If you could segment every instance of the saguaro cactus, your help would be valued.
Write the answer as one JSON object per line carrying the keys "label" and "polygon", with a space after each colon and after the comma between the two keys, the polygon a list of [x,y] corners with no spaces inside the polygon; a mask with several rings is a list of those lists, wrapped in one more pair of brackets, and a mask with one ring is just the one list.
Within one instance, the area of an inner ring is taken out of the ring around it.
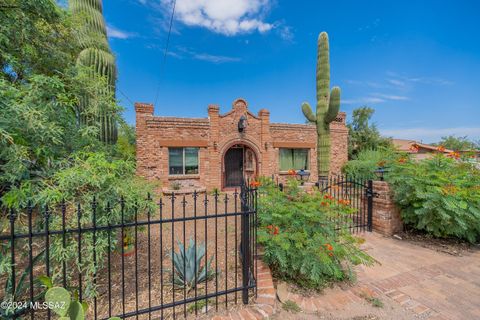
{"label": "saguaro cactus", "polygon": [[310,106],[306,101],[302,105],[302,111],[308,121],[316,124],[317,132],[317,166],[319,179],[328,176],[330,169],[330,124],[336,117],[338,113],[340,105],[340,87],[335,87],[330,91],[330,75],[329,52],[329,42],[327,32],[321,32],[318,38],[318,49],[316,74],[317,92],[317,97],[316,114],[313,113]]}
{"label": "saguaro cactus", "polygon": [[[82,49],[77,58],[77,65],[84,66],[90,68],[92,77],[96,77],[101,76],[107,78],[107,86],[106,91],[115,93],[116,73],[115,59],[108,44],[105,22],[102,12],[102,0],[70,0],[69,4],[72,14],[77,16],[82,21],[82,27],[79,33],[79,42]],[[117,138],[117,124],[111,111],[109,110],[99,110],[92,120],[84,115],[80,115],[80,123],[85,124],[94,124],[98,126],[100,134],[99,139],[104,142],[109,143],[115,143]],[[80,102],[80,114],[88,107],[89,101],[88,97],[83,97]]]}

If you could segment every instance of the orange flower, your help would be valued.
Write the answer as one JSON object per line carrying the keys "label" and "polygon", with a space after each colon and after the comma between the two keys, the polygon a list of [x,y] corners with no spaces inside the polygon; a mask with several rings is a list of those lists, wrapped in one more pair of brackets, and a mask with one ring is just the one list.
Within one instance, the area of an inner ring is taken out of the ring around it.
{"label": "orange flower", "polygon": [[328,206],[328,203],[327,202],[323,202],[322,200],[321,205],[324,206]]}
{"label": "orange flower", "polygon": [[439,152],[444,152],[445,151],[445,147],[443,146],[438,146],[437,149]]}
{"label": "orange flower", "polygon": [[328,251],[332,251],[333,249],[332,245],[328,243],[326,244],[325,245],[325,246]]}
{"label": "orange flower", "polygon": [[279,234],[279,227],[277,226],[272,225],[268,225],[267,228],[268,229],[269,229],[270,234],[277,235]]}
{"label": "orange flower", "polygon": [[408,149],[413,153],[417,153],[419,150],[419,149],[418,145],[414,144]]}
{"label": "orange flower", "polygon": [[260,186],[262,184],[258,181],[252,181],[250,184],[250,186],[256,188]]}
{"label": "orange flower", "polygon": [[333,253],[332,252],[328,252],[328,255],[331,257],[333,257]]}
{"label": "orange flower", "polygon": [[406,163],[407,159],[402,157],[403,158],[401,158],[397,161],[400,163]]}
{"label": "orange flower", "polygon": [[288,174],[292,176],[294,176],[298,173],[293,169],[289,169],[291,170],[288,170]]}
{"label": "orange flower", "polygon": [[341,199],[338,201],[339,204],[346,205],[346,206],[350,204],[350,201],[346,199],[345,200]]}
{"label": "orange flower", "polygon": [[327,199],[332,200],[333,198],[334,197],[328,194],[325,194],[324,197],[324,199]]}
{"label": "orange flower", "polygon": [[451,152],[447,155],[450,157],[455,159],[459,159],[460,158],[460,154],[459,153],[454,151],[455,152]]}
{"label": "orange flower", "polygon": [[278,235],[279,233],[279,228],[280,227],[276,226],[275,225],[273,233],[274,235]]}

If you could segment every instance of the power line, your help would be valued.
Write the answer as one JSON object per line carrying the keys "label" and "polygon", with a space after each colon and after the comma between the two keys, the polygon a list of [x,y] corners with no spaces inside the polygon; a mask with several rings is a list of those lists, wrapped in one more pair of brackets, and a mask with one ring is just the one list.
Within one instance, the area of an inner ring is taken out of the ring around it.
{"label": "power line", "polygon": [[[173,5],[171,17],[169,27],[166,46],[165,48],[163,60],[161,67],[160,77],[161,77],[162,73],[165,69],[165,67],[166,59],[169,45],[170,37],[173,23],[174,13],[175,15],[176,0],[173,0]],[[159,78],[155,97],[154,104],[155,105],[157,104],[160,86],[160,82],[161,78],[160,78]]]}
{"label": "power line", "polygon": [[133,105],[134,105],[133,101],[119,88],[117,88],[120,93]]}

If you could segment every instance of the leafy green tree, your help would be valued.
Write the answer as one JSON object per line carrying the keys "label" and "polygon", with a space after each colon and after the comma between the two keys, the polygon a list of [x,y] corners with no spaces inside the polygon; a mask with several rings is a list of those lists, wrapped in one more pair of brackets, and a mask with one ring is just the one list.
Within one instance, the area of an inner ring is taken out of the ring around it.
{"label": "leafy green tree", "polygon": [[[120,213],[117,207],[107,211],[104,205],[111,204],[120,197],[124,198],[127,206],[126,219],[132,219],[132,207],[135,203],[146,210],[146,195],[153,187],[135,175],[135,164],[133,154],[134,137],[132,128],[125,128],[125,145],[106,145],[98,140],[100,126],[96,123],[81,123],[80,117],[92,118],[99,114],[109,116],[116,122],[121,120],[119,116],[121,109],[116,103],[113,92],[105,89],[109,82],[108,76],[94,75],[90,67],[76,64],[79,47],[79,40],[76,32],[78,25],[68,12],[56,4],[55,0],[3,0],[0,7],[0,232],[4,231],[8,217],[5,209],[13,208],[19,213],[23,213],[27,202],[33,202],[35,214],[42,211],[47,204],[56,207],[62,201],[66,202],[69,228],[76,219],[70,219],[75,213],[74,202],[88,208],[95,195],[100,209],[97,216],[99,225],[107,220],[119,222]],[[72,266],[71,270],[81,270],[85,276],[86,296],[96,296],[96,289],[93,285],[94,265],[91,255],[93,240],[85,238],[84,257],[83,267],[78,265],[75,248],[79,246],[73,240],[65,251],[60,240],[53,236],[50,246],[53,280],[57,279],[62,261]],[[107,233],[99,232],[96,245],[98,257],[97,266],[101,267],[107,251],[113,249],[105,245]],[[0,246],[0,273],[8,275],[11,263],[9,253],[10,243]],[[15,223],[15,231],[26,231],[24,215],[19,214]],[[61,217],[58,211],[52,210],[51,226],[58,229]],[[92,222],[92,213],[85,209],[82,223]],[[87,108],[78,109],[79,103],[83,98],[89,101]],[[14,245],[23,248],[28,244],[22,239],[17,239]]]}
{"label": "leafy green tree", "polygon": [[439,142],[434,144],[435,145],[439,145],[443,146],[448,149],[456,151],[459,151],[470,150],[478,148],[478,144],[473,141],[469,140],[467,136],[459,137],[453,135],[449,135],[449,136],[442,137],[440,141]]}
{"label": "leafy green tree", "polygon": [[375,124],[370,123],[370,120],[375,110],[367,106],[363,106],[354,110],[352,122],[350,122],[347,126],[349,130],[349,142],[348,146],[349,158],[352,159],[356,157],[361,151],[368,150],[376,150],[379,148],[389,148],[393,146],[390,139],[381,136]]}

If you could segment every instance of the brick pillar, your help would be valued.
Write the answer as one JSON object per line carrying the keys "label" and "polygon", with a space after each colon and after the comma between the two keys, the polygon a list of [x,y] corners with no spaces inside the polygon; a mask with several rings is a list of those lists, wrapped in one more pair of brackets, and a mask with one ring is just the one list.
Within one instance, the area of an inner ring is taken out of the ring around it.
{"label": "brick pillar", "polygon": [[372,214],[373,230],[386,236],[390,236],[403,230],[403,224],[401,219],[400,210],[394,202],[392,192],[388,183],[384,181],[373,181],[373,190],[376,194],[373,200],[373,210]]}
{"label": "brick pillar", "polygon": [[146,120],[152,118],[154,112],[154,108],[153,104],[143,103],[135,103],[136,119],[136,167],[137,175],[148,178],[150,173],[148,169],[150,160],[149,156],[149,152],[151,147],[152,141],[149,141],[148,132],[147,127]]}
{"label": "brick pillar", "polygon": [[261,162],[258,175],[270,176],[273,172],[272,164],[270,159],[275,159],[270,154],[273,150],[273,146],[270,131],[270,112],[265,109],[261,109],[258,114],[258,115],[261,120],[261,135],[260,140],[261,144],[259,148],[262,154],[258,155],[261,159],[256,160]]}
{"label": "brick pillar", "polygon": [[206,175],[206,186],[207,190],[217,187],[217,188],[221,188],[221,171],[222,166],[219,151],[219,123],[219,107],[216,105],[208,105],[208,113],[210,124],[210,135],[209,139],[210,141],[207,149],[208,153],[208,158],[212,165],[208,165],[209,171],[208,175]]}

